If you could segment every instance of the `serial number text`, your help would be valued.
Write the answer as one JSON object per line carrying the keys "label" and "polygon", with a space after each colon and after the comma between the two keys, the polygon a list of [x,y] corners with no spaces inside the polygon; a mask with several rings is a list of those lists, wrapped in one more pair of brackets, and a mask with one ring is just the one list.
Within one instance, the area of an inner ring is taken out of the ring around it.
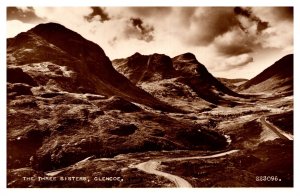
{"label": "serial number text", "polygon": [[256,176],[256,181],[281,181],[281,179],[277,176]]}

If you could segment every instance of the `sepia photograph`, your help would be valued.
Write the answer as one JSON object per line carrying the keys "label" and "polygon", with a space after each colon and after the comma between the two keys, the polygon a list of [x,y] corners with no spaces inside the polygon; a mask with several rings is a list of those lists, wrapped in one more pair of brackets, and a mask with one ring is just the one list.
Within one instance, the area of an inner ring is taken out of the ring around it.
{"label": "sepia photograph", "polygon": [[6,184],[7,188],[187,188],[294,187],[294,6],[254,6],[250,7],[242,6],[180,6],[131,6],[123,7],[107,6],[53,7],[31,6],[27,7],[7,6],[6,11],[6,147]]}

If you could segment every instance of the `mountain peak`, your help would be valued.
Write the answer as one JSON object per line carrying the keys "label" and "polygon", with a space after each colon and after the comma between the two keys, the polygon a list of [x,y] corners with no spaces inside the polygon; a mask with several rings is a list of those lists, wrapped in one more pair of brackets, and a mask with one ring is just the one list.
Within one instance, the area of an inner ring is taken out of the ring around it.
{"label": "mountain peak", "polygon": [[194,54],[188,52],[174,57],[172,60],[173,60],[173,65],[175,69],[185,75],[204,75],[208,74],[208,71],[204,65],[199,62]]}
{"label": "mountain peak", "polygon": [[196,56],[192,53],[188,52],[183,54],[182,54],[175,57],[173,58],[177,58],[179,60],[196,60]]}
{"label": "mountain peak", "polygon": [[84,39],[82,36],[74,31],[71,30],[60,24],[51,22],[52,23],[43,23],[36,26],[30,30],[28,31],[31,32],[32,32],[44,38],[55,37],[69,37],[73,39]]}
{"label": "mountain peak", "polygon": [[[87,49],[94,51],[97,51],[103,54],[104,52],[101,47],[94,43],[85,39],[85,38],[76,32],[71,30],[60,24],[56,23],[42,23],[44,24],[40,24],[28,31],[29,32],[33,33],[41,37],[47,41],[66,51],[67,52],[72,55],[78,57],[79,53],[82,52]],[[96,56],[100,54],[95,55]]]}
{"label": "mountain peak", "polygon": [[[70,32],[75,33],[75,32],[58,23],[55,23],[52,22],[48,23],[43,23],[39,24],[30,30],[31,31],[36,33],[39,32],[47,32],[48,30],[49,34],[51,32]],[[76,34],[80,35],[77,33],[76,33]]]}
{"label": "mountain peak", "polygon": [[131,56],[141,56],[143,55],[138,52],[136,52]]}

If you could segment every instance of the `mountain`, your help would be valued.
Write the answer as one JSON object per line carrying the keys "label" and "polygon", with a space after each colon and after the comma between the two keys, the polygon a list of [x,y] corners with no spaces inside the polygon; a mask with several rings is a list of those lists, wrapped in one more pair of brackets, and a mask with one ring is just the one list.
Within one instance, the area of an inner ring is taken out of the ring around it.
{"label": "mountain", "polygon": [[189,86],[197,93],[199,97],[211,103],[218,105],[227,105],[232,106],[238,103],[234,101],[236,97],[240,98],[245,96],[240,95],[237,93],[231,90],[214,77],[206,68],[204,65],[199,62],[193,54],[189,53],[184,53],[186,54],[179,55],[173,58],[173,65],[175,69],[180,75],[179,81]]}
{"label": "mountain", "polygon": [[[105,54],[101,47],[94,43],[87,40],[77,33],[70,30],[59,24],[52,23],[38,25],[27,32],[21,33],[14,38],[8,39],[7,44],[8,68],[20,68],[29,75],[39,84],[51,90],[65,91],[79,93],[89,93],[98,94],[106,96],[119,96],[126,100],[142,104],[156,109],[172,111],[179,111],[174,108],[156,99],[148,93],[132,84],[129,80],[114,69],[109,59]],[[12,75],[8,72],[9,77]]]}
{"label": "mountain", "polygon": [[173,78],[175,74],[175,71],[172,64],[172,59],[165,55],[156,53],[151,55],[142,55],[139,53],[135,53],[135,54],[125,59],[117,59],[113,61],[113,63],[118,71],[126,76],[131,82],[135,84],[145,82],[157,81],[159,80]]}
{"label": "mountain", "polygon": [[293,94],[293,54],[289,54],[280,59],[256,76],[250,80],[238,87],[238,90],[241,92],[253,93],[258,92],[282,93]]}
{"label": "mountain", "polygon": [[[234,97],[243,97],[228,88],[219,81],[207,70],[203,64],[199,63],[194,55],[190,53],[187,53],[171,58],[163,54],[142,55],[136,52],[135,54],[127,58],[114,60],[113,65],[116,69],[134,83],[139,85],[148,92],[156,86],[160,85],[162,89],[165,86],[176,87],[175,91],[182,96],[186,96],[181,92],[195,92],[197,96],[209,103],[220,105],[235,105]],[[169,88],[164,91],[171,91],[175,89]],[[164,84],[159,84],[160,81],[165,81]],[[151,88],[146,86],[153,84]]]}
{"label": "mountain", "polygon": [[[197,122],[198,117],[192,113],[177,113],[185,111],[161,101],[132,83],[124,76],[117,72],[101,47],[59,24],[48,23],[41,24],[26,32],[19,34],[15,37],[7,40],[7,168],[21,176],[19,168],[28,168],[35,171],[44,171],[56,169],[71,165],[89,156],[102,157],[111,157],[121,154],[152,151],[197,149],[202,150],[219,150],[225,148],[228,144],[225,137],[211,128],[213,124],[208,120]],[[158,66],[150,67],[141,80],[145,81],[173,77],[172,62],[168,57],[155,55],[150,62]],[[165,68],[158,67],[160,62],[169,66]],[[151,74],[155,69],[159,74]]]}

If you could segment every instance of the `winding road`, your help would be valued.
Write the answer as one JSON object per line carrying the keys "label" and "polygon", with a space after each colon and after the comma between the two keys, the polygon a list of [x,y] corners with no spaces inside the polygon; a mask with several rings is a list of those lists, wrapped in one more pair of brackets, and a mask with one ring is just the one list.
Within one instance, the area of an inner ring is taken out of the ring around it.
{"label": "winding road", "polygon": [[178,176],[164,172],[158,170],[156,169],[160,166],[161,162],[180,161],[185,160],[199,159],[203,159],[216,158],[228,155],[236,152],[240,150],[231,150],[229,151],[228,151],[212,155],[202,156],[187,157],[179,158],[161,159],[155,160],[151,160],[131,166],[131,167],[136,168],[147,173],[165,177],[174,183],[176,187],[180,187],[191,188],[192,186],[189,182],[182,178]]}
{"label": "winding road", "polygon": [[266,116],[261,116],[260,118],[260,122],[263,123],[261,124],[267,127],[271,130],[282,139],[294,140],[293,139],[293,135],[288,134],[281,130],[277,127],[270,123],[266,120]]}
{"label": "winding road", "polygon": [[[176,187],[192,187],[192,186],[189,182],[182,178],[178,176],[164,172],[158,170],[159,165],[160,166],[161,162],[180,161],[184,160],[201,159],[215,158],[220,157],[237,152],[238,150],[232,150],[228,151],[212,155],[202,156],[187,157],[179,158],[161,159],[155,160],[151,160],[135,165],[131,166],[133,167],[150,174],[152,174],[165,177],[174,183]],[[271,123],[266,120],[266,116],[261,116],[259,119],[263,126],[265,126],[275,133],[276,135],[282,139],[294,140],[293,139],[293,135],[286,133],[275,126]]]}
{"label": "winding road", "polygon": [[[137,169],[146,173],[153,174],[159,176],[161,176],[169,180],[174,183],[176,187],[178,187],[191,188],[192,186],[189,182],[184,179],[180,177],[166,172],[160,171],[158,169],[162,162],[181,161],[185,160],[202,159],[206,159],[222,157],[239,151],[240,150],[230,150],[228,151],[211,155],[201,156],[185,157],[177,158],[173,158],[155,159],[144,162],[134,165],[130,165],[129,167],[133,168],[137,168]],[[272,131],[279,137],[283,139],[293,140],[293,135],[286,133],[275,126],[271,123],[266,120],[266,116],[261,116],[259,119],[263,126],[265,126]],[[80,165],[80,164],[84,163],[94,157],[87,157],[87,158],[74,164],[74,165],[64,168],[47,172],[46,173],[47,176],[55,176],[66,170],[68,168]]]}
{"label": "winding road", "polygon": [[173,182],[176,186],[177,187],[184,187],[189,188],[187,187],[192,187],[190,183],[182,178],[178,176],[167,173],[157,170],[158,166],[160,165],[161,161],[157,160],[149,160],[151,161],[144,162],[139,164],[135,166],[134,167],[138,169],[147,173],[154,174],[160,176],[162,176],[168,179]]}

